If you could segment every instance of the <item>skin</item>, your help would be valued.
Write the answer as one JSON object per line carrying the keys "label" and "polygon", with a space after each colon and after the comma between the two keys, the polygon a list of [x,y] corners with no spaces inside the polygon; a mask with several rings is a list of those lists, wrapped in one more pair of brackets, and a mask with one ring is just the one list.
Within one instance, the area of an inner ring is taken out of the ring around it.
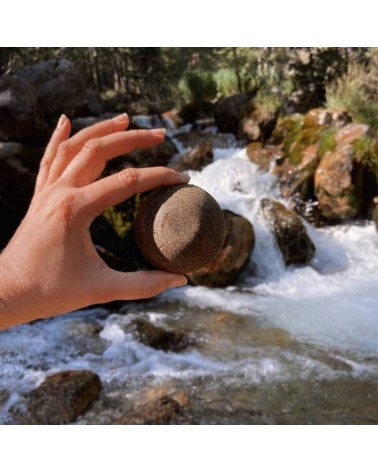
{"label": "skin", "polygon": [[93,220],[108,207],[124,201],[136,193],[154,189],[161,186],[187,183],[189,179],[176,171],[161,167],[138,169],[126,169],[116,174],[97,180],[104,169],[107,161],[138,148],[155,146],[164,140],[166,130],[151,130],[125,131],[129,123],[127,115],[123,114],[117,117],[86,128],[70,138],[71,125],[69,119],[63,115],[60,119],[41,161],[34,194],[28,212],[11,240],[0,256],[0,330],[41,318],[50,317],[94,304],[118,300],[131,300],[151,297],[169,288],[185,285],[187,281],[184,276],[158,270],[124,273],[110,269],[97,254],[90,237],[89,228]]}

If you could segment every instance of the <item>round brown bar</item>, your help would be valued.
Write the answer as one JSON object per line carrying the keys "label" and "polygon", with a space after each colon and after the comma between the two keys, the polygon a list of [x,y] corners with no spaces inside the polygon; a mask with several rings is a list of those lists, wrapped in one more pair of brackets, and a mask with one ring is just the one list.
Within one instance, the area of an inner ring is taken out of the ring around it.
{"label": "round brown bar", "polygon": [[157,268],[172,272],[184,274],[198,270],[214,259],[221,249],[225,238],[225,221],[223,213],[215,199],[208,193],[202,189],[193,185],[184,184],[158,189],[146,198],[141,205],[135,221],[135,234],[137,243],[145,258]]}

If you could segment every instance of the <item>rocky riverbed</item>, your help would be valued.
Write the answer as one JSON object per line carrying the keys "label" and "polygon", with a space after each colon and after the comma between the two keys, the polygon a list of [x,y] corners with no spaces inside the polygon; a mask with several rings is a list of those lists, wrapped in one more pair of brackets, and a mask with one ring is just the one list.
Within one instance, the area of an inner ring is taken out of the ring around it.
{"label": "rocky riverbed", "polygon": [[[346,424],[378,424],[378,262],[377,207],[378,137],[366,124],[354,123],[343,110],[312,109],[306,113],[281,116],[258,109],[248,96],[235,96],[219,101],[215,108],[214,121],[177,128],[165,116],[134,116],[131,127],[168,127],[168,140],[155,149],[137,151],[111,162],[106,173],[113,173],[125,167],[167,165],[188,173],[192,183],[206,190],[219,202],[226,219],[226,235],[220,255],[200,270],[189,274],[190,286],[172,290],[152,300],[132,303],[118,302],[16,327],[0,333],[0,424],[78,423],[83,424]],[[63,89],[61,99],[77,130],[108,116],[69,63],[60,61],[35,66],[11,77],[0,78],[0,119],[0,153],[0,247],[4,247],[28,207],[44,142],[61,106],[50,107],[50,93],[59,77],[67,76],[72,94],[68,102]],[[92,224],[91,235],[99,253],[112,268],[129,271],[149,267],[135,244],[133,228],[136,213],[145,196],[141,194],[109,210]]]}

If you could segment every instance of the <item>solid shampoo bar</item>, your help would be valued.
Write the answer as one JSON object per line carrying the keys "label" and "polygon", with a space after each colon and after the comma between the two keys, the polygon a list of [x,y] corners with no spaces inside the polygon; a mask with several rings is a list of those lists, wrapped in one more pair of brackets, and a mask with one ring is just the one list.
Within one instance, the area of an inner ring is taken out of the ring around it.
{"label": "solid shampoo bar", "polygon": [[193,185],[184,184],[158,189],[146,198],[141,205],[135,221],[135,234],[137,243],[145,258],[157,268],[172,272],[184,274],[198,270],[216,257],[222,247],[225,236],[225,221],[223,213],[217,202],[212,196],[202,189]]}

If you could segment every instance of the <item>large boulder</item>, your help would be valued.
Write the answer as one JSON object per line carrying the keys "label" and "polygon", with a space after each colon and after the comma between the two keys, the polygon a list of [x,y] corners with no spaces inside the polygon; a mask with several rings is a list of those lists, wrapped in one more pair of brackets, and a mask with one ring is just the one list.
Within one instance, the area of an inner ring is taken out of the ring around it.
{"label": "large boulder", "polygon": [[285,265],[296,264],[306,264],[311,260],[315,253],[315,247],[308,235],[303,223],[297,214],[293,211],[288,209],[281,203],[267,199],[262,199],[261,204],[262,212],[274,235],[278,246],[283,256]]}
{"label": "large boulder", "polygon": [[238,136],[240,135],[241,127],[241,121],[243,116],[243,112],[246,106],[251,101],[252,95],[250,94],[237,94],[220,99],[215,106],[214,115],[215,122],[218,127],[220,132],[228,133],[232,133]]}
{"label": "large boulder", "polygon": [[17,76],[25,80],[36,89],[39,102],[45,114],[51,123],[55,123],[58,117],[63,113],[70,117],[77,116],[77,112],[86,104],[86,88],[84,79],[82,75],[73,63],[65,59],[55,60],[43,61],[26,67],[17,71]]}
{"label": "large boulder", "polygon": [[13,409],[13,413],[18,423],[25,424],[67,424],[71,423],[90,406],[92,402],[98,398],[102,388],[101,381],[97,374],[84,370],[79,371],[64,371],[48,376],[42,384],[34,390],[27,394],[26,398],[27,408],[27,412],[17,411],[17,408]]}
{"label": "large boulder", "polygon": [[270,137],[276,125],[278,114],[278,109],[271,108],[267,106],[260,105],[253,102],[249,102],[243,114],[241,125],[243,133],[249,141],[267,141]]}
{"label": "large boulder", "polygon": [[369,153],[359,152],[359,144],[363,143],[368,140],[369,126],[362,124],[348,124],[338,130],[335,139],[335,148],[324,153],[315,173],[315,191],[321,213],[327,219],[339,221],[365,215],[367,207],[376,193],[375,177],[370,169],[369,160]]}
{"label": "large boulder", "polygon": [[8,161],[0,159],[0,249],[6,245],[19,225],[27,210],[34,190],[34,176],[17,161]]}
{"label": "large boulder", "polygon": [[247,263],[254,246],[255,239],[253,227],[250,222],[243,217],[226,210],[224,210],[224,214],[226,223],[226,235],[222,250],[219,255],[204,267],[197,271],[186,275],[192,285],[202,285],[210,287],[223,287],[235,284],[242,270]]}
{"label": "large boulder", "polygon": [[213,162],[212,137],[206,137],[195,146],[189,151],[185,154],[175,163],[171,166],[177,171],[182,172],[188,170],[194,170],[199,171],[209,164]]}
{"label": "large boulder", "polygon": [[283,157],[277,164],[273,172],[278,177],[282,197],[294,197],[304,201],[315,199],[314,184],[314,174],[321,158],[326,152],[334,149],[336,145],[336,135],[339,129],[351,120],[349,115],[341,110],[331,110],[318,108],[310,110],[306,115],[296,114],[280,118],[269,142],[280,147]]}
{"label": "large boulder", "polygon": [[0,141],[25,141],[37,143],[45,142],[50,132],[39,105],[35,88],[23,79],[7,75],[0,78]]}
{"label": "large boulder", "polygon": [[36,174],[38,172],[40,161],[46,148],[18,142],[9,141],[7,142],[0,142],[0,160],[7,161],[13,163],[17,162],[27,169]]}

